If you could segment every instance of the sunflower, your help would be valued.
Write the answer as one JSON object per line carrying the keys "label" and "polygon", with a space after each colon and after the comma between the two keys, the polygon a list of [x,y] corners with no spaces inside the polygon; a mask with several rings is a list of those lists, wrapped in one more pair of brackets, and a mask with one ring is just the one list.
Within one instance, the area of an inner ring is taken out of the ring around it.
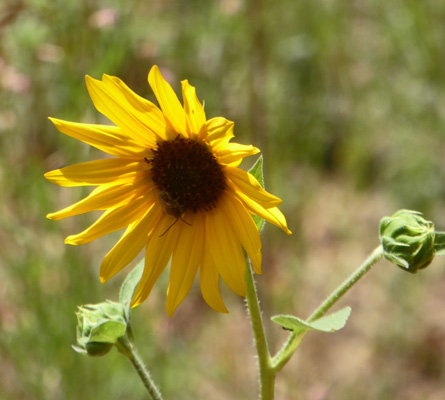
{"label": "sunflower", "polygon": [[282,201],[265,191],[252,175],[238,167],[244,157],[260,153],[254,146],[232,143],[234,123],[221,117],[206,120],[204,109],[196,95],[195,88],[186,80],[182,81],[183,107],[168,83],[163,78],[158,67],[154,66],[149,73],[148,80],[161,108],[134,93],[117,77],[103,75],[101,82],[86,75],[86,86],[96,109],[111,120],[116,126],[77,123],[50,118],[59,131],[99,149],[113,157],[82,163],[48,172],[45,176],[49,181],[64,187],[81,186],[97,186],[86,198],[57,212],[48,214],[49,219],[56,220],[96,210],[104,211],[98,220],[81,233],[67,237],[65,243],[75,245],[85,244],[111,232],[126,228],[121,238],[101,262],[100,279],[103,284],[124,268],[145,248],[145,264],[143,274],[132,300],[132,306],[139,305],[147,298],[162,271],[171,262],[166,306],[168,315],[172,316],[176,308],[188,294],[199,268],[201,291],[204,299],[216,311],[227,312],[219,291],[219,276],[237,294],[245,296],[245,262],[243,248],[249,257],[255,272],[261,274],[261,239],[251,214],[259,216],[290,234],[284,217],[277,207]]}

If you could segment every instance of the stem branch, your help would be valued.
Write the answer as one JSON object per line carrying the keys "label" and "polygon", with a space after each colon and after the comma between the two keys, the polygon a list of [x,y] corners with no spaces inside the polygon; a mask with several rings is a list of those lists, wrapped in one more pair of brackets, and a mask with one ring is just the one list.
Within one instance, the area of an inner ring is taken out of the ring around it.
{"label": "stem branch", "polygon": [[320,318],[361,278],[370,270],[372,266],[376,264],[383,256],[383,250],[382,246],[378,246],[355,272],[348,277],[337,289],[333,291],[329,297],[312,313],[307,320],[308,322],[312,322]]}
{"label": "stem branch", "polygon": [[[383,248],[379,245],[356,271],[352,274],[336,289],[326,299],[309,317],[306,321],[309,322],[313,322],[320,318],[361,278],[383,257]],[[298,333],[292,333],[286,342],[272,360],[273,369],[276,373],[282,369],[294,354],[300,343],[307,331],[303,331]]]}

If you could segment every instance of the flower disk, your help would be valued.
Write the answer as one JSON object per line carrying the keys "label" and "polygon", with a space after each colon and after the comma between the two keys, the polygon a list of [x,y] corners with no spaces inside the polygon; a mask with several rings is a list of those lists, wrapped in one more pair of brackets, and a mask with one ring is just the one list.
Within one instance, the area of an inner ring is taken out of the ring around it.
{"label": "flower disk", "polygon": [[100,218],[84,231],[66,238],[65,243],[75,245],[88,243],[111,232],[126,228],[121,238],[101,262],[100,281],[105,282],[124,268],[145,248],[145,261],[144,270],[132,301],[132,307],[142,303],[149,295],[158,278],[167,265],[171,263],[166,306],[169,317],[190,291],[199,270],[201,292],[206,302],[218,312],[227,312],[219,290],[220,277],[237,294],[245,296],[245,253],[249,256],[255,273],[261,273],[261,238],[251,215],[256,215],[277,226],[290,235],[284,216],[276,207],[282,203],[280,199],[265,191],[252,175],[238,167],[243,158],[259,153],[254,146],[232,143],[234,123],[221,117],[206,119],[204,109],[196,96],[195,89],[186,80],[182,82],[183,106],[170,86],[163,78],[158,67],[154,66],[149,73],[148,80],[161,108],[135,94],[119,78],[104,75],[101,81],[86,77],[87,88],[96,108],[113,122],[115,126],[86,124],[50,119],[61,132],[91,145],[112,156],[99,160],[86,162],[45,173],[48,180],[61,186],[97,186],[86,198],[57,212],[48,214],[48,218],[56,220],[97,210],[104,211]]}
{"label": "flower disk", "polygon": [[153,151],[154,157],[148,161],[152,166],[152,178],[158,189],[163,193],[164,202],[168,202],[180,211],[180,216],[189,209],[195,213],[199,210],[209,211],[216,206],[218,198],[225,188],[225,181],[222,169],[212,154],[204,144],[189,139],[185,139],[179,135],[174,140],[162,142],[158,145],[158,149]]}

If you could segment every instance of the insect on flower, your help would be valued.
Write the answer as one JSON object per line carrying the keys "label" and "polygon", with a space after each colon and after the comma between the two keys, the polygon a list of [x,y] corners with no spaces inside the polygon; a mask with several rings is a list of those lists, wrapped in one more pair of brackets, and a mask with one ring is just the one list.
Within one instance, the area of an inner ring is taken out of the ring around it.
{"label": "insect on flower", "polygon": [[179,219],[190,226],[192,225],[185,221],[182,217],[187,210],[185,207],[180,204],[177,199],[172,199],[170,195],[166,192],[160,192],[159,198],[167,214],[171,215],[177,219],[167,228],[167,229],[163,234],[158,237],[164,236],[177,222]]}

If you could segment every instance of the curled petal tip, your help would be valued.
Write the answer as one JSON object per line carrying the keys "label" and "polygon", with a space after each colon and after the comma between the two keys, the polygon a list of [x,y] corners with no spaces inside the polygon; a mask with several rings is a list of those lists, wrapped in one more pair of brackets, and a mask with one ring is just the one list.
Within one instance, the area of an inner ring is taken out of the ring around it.
{"label": "curled petal tip", "polygon": [[78,243],[75,239],[74,240],[72,236],[68,236],[64,241],[65,244],[76,245],[78,245]]}

